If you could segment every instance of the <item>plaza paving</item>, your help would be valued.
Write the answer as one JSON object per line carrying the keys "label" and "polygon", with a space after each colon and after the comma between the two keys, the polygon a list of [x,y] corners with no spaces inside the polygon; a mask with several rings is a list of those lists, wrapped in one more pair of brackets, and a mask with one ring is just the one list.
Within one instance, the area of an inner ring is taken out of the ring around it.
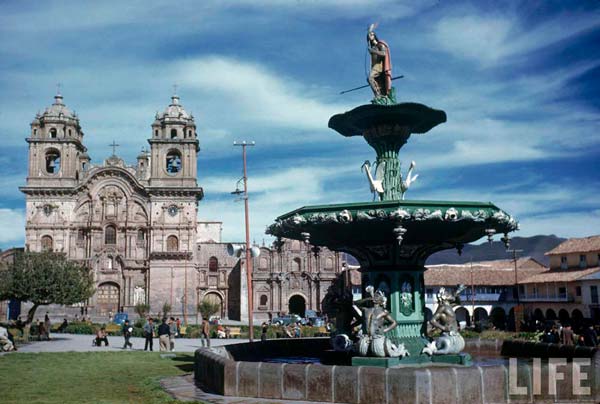
{"label": "plaza paving", "polygon": [[[98,351],[119,351],[123,349],[124,338],[120,336],[108,336],[109,346],[92,347],[93,335],[61,334],[51,334],[51,341],[35,341],[22,345],[18,345],[18,352],[67,352],[72,351],[77,352]],[[181,338],[175,339],[175,352],[193,352],[202,346],[201,339]],[[249,341],[246,339],[211,339],[211,346],[217,346],[245,342]],[[133,350],[143,350],[145,341],[144,338],[133,337],[129,340],[133,343]],[[153,344],[154,351],[159,351],[159,343],[158,338],[155,338]]]}

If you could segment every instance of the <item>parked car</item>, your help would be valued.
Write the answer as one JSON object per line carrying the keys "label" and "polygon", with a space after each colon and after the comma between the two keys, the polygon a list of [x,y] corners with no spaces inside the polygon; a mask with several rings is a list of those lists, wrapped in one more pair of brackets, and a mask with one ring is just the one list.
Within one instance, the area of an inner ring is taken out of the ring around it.
{"label": "parked car", "polygon": [[319,316],[317,312],[313,310],[306,310],[305,315],[305,322],[302,323],[305,325],[309,325],[317,327],[325,326],[325,322],[323,318]]}
{"label": "parked car", "polygon": [[278,317],[273,318],[271,321],[272,324],[277,325],[286,325],[295,324],[298,322],[302,322],[302,318],[299,316],[295,314],[289,314],[291,315],[286,315]]}

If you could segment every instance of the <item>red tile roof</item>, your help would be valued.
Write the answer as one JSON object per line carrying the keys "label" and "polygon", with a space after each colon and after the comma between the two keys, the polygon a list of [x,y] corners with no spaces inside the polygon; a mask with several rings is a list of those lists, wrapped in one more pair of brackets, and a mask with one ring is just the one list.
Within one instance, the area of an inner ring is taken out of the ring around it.
{"label": "red tile roof", "polygon": [[[447,264],[427,266],[427,270],[424,275],[426,285],[437,286],[441,286],[463,284],[468,285],[472,283],[479,285],[499,286],[502,285],[513,285],[515,282],[514,260],[493,260],[493,261],[472,262],[472,279],[471,276],[471,264],[463,264],[451,265]],[[520,282],[529,277],[547,271],[547,268],[531,257],[522,257],[517,260],[517,275]]]}
{"label": "red tile roof", "polygon": [[559,269],[553,269],[531,276],[519,282],[528,284],[532,283],[565,282],[571,282],[600,271],[600,267],[592,267],[594,268],[578,269],[569,269],[565,270]]}
{"label": "red tile roof", "polygon": [[560,244],[556,247],[545,254],[546,255],[555,255],[571,253],[579,253],[600,251],[600,235],[595,235],[597,236],[593,236],[582,238],[572,238],[567,240]]}

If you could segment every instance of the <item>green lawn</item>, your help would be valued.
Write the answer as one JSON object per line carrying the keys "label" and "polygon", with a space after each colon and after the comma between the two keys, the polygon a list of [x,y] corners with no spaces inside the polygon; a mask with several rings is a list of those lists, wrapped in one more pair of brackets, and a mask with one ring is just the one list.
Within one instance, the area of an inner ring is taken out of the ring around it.
{"label": "green lawn", "polygon": [[189,354],[178,354],[176,358],[161,359],[158,353],[134,352],[112,352],[82,353],[69,352],[65,353],[19,353],[0,356],[0,403],[7,403],[179,403],[162,390],[159,384],[161,378],[193,372],[193,356]]}

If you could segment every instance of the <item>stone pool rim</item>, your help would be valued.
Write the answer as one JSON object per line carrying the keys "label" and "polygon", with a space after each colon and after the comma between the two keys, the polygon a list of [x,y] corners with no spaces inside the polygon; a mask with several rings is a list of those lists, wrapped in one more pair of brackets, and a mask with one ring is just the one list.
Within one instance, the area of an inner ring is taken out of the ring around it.
{"label": "stone pool rim", "polygon": [[[201,348],[195,351],[194,375],[196,381],[203,389],[225,396],[251,397],[360,404],[403,402],[407,400],[417,402],[437,402],[441,397],[450,402],[467,402],[498,403],[519,401],[528,402],[545,402],[553,400],[574,402],[578,400],[588,402],[600,400],[600,352],[595,350],[591,360],[592,368],[588,375],[588,385],[593,387],[590,396],[573,396],[570,366],[564,367],[565,379],[558,384],[557,396],[549,395],[547,377],[542,377],[542,395],[533,395],[532,382],[533,378],[532,365],[520,360],[518,368],[519,386],[526,386],[528,393],[522,396],[508,395],[509,368],[503,365],[460,367],[451,366],[439,367],[418,366],[387,369],[367,366],[352,366],[253,362],[243,359],[256,359],[264,352],[276,353],[283,352],[291,356],[296,352],[304,352],[307,356],[328,345],[328,338],[299,338],[235,344],[213,348]],[[490,344],[471,340],[467,344],[499,348],[498,340]],[[547,375],[547,368],[542,367],[542,375]]]}

